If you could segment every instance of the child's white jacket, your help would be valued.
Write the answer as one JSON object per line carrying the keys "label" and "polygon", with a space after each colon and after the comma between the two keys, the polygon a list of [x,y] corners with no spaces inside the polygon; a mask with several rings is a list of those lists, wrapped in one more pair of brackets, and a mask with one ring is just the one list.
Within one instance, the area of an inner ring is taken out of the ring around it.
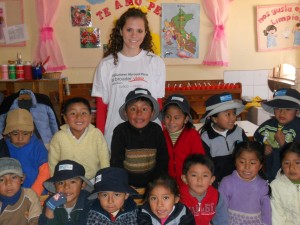
{"label": "child's white jacket", "polygon": [[272,215],[272,225],[300,225],[300,185],[293,184],[283,173],[282,175],[280,169],[277,174],[276,179],[271,183],[272,195],[271,199]]}

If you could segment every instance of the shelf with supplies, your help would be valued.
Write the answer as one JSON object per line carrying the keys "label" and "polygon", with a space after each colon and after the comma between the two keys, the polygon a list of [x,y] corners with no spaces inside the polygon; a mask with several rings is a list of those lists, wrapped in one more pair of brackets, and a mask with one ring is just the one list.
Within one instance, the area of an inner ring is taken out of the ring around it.
{"label": "shelf with supplies", "polygon": [[34,93],[38,93],[47,95],[50,99],[56,113],[59,119],[60,119],[61,112],[61,108],[63,103],[64,95],[64,85],[65,81],[62,77],[61,79],[51,79],[29,80],[23,80],[19,79],[13,80],[0,80],[0,91],[6,96],[8,96],[12,94],[17,92],[22,89],[27,89],[33,91]]}

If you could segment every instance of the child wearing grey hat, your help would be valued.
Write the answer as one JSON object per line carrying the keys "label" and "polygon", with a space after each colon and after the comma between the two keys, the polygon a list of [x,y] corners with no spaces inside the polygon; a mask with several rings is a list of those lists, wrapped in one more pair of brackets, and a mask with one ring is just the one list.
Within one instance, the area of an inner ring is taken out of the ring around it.
{"label": "child wearing grey hat", "polygon": [[280,159],[280,154],[281,150],[286,144],[294,141],[295,140],[300,140],[300,120],[299,116],[300,104],[300,93],[294,89],[283,88],[278,90],[273,94],[273,99],[266,102],[262,104],[262,108],[275,116],[260,125],[254,134],[254,139],[265,145],[266,169],[266,174],[267,178],[270,182],[275,179],[277,173],[281,166]]}
{"label": "child wearing grey hat", "polygon": [[26,188],[22,188],[22,184],[24,179],[24,176],[20,162],[16,159],[3,157],[4,158],[0,158],[0,214],[1,212],[0,220],[0,224],[21,225],[38,225],[38,220],[42,210],[41,208],[39,199],[37,195],[32,189]]}
{"label": "child wearing grey hat", "polygon": [[147,89],[137,88],[127,95],[125,102],[120,108],[119,111],[120,116],[125,122],[121,123],[114,129],[111,147],[111,156],[110,165],[116,167],[124,168],[128,172],[129,178],[129,184],[134,187],[139,189],[142,194],[149,181],[163,172],[167,172],[168,168],[168,162],[169,158],[165,140],[161,127],[156,123],[151,121],[156,119],[159,113],[159,103],[152,97],[150,92]]}
{"label": "child wearing grey hat", "polygon": [[163,131],[166,141],[170,159],[169,160],[168,172],[176,181],[180,185],[184,185],[181,179],[183,163],[186,157],[191,154],[205,154],[201,139],[199,134],[194,128],[190,113],[190,106],[188,101],[183,95],[177,94],[173,94],[167,98],[165,102],[162,110],[160,115],[161,119],[164,124],[166,129]]}
{"label": "child wearing grey hat", "polygon": [[114,167],[109,167],[99,170],[96,175],[95,178],[94,190],[88,199],[95,199],[91,208],[88,214],[87,225],[111,225],[113,224],[118,225],[137,225],[137,214],[138,210],[135,202],[129,195],[138,193],[128,184],[128,175],[125,169]]}
{"label": "child wearing grey hat", "polygon": [[223,93],[214,95],[207,99],[206,104],[206,111],[201,121],[205,123],[201,130],[201,138],[207,155],[211,157],[214,163],[215,169],[215,177],[214,186],[217,187],[222,178],[232,173],[235,167],[233,158],[232,154],[236,143],[248,140],[247,136],[242,128],[235,124],[237,116],[244,110],[244,105],[239,101],[234,99],[230,93],[225,92]]}

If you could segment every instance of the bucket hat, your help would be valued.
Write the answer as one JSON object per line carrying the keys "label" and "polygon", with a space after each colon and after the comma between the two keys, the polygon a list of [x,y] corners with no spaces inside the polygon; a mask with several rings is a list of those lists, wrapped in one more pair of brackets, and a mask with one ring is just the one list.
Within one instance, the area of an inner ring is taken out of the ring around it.
{"label": "bucket hat", "polygon": [[217,113],[232,109],[236,109],[236,115],[238,115],[244,110],[245,106],[238,100],[234,100],[231,94],[226,92],[223,93],[214,95],[207,99],[206,104],[205,102],[206,107],[206,111],[202,118],[200,122],[204,123],[207,118]]}
{"label": "bucket hat", "polygon": [[1,158],[0,159],[0,176],[11,173],[14,174],[18,175],[20,177],[24,177],[24,176],[21,165],[19,161],[13,158],[5,157]]}
{"label": "bucket hat", "polygon": [[158,116],[159,112],[159,105],[156,99],[154,99],[151,95],[150,91],[149,91],[146,89],[141,88],[137,88],[134,90],[129,92],[127,96],[126,95],[125,103],[120,107],[119,112],[121,118],[125,121],[129,120],[128,119],[126,115],[126,106],[128,103],[129,102],[135,99],[142,97],[147,98],[152,102],[153,106],[153,116],[151,117],[151,121],[155,120]]}
{"label": "bucket hat", "polygon": [[56,189],[54,183],[56,182],[65,180],[77,177],[79,177],[87,184],[85,188],[85,190],[89,191],[90,193],[93,189],[93,186],[91,182],[85,177],[85,171],[84,167],[80,164],[74,161],[70,160],[62,160],[55,166],[54,175],[50,178],[44,182],[44,186],[49,192],[56,193]]}
{"label": "bucket hat", "polygon": [[6,125],[3,134],[5,135],[15,130],[29,131],[27,132],[29,132],[34,130],[33,119],[31,114],[28,110],[19,108],[17,109],[15,109],[8,112],[6,120]]}
{"label": "bucket hat", "polygon": [[178,106],[182,111],[184,113],[188,115],[189,119],[189,120],[192,124],[192,118],[190,114],[190,105],[188,101],[185,96],[178,94],[174,94],[170,96],[169,96],[166,100],[159,116],[160,120],[163,120],[164,116],[164,114],[166,110],[169,105],[174,104]]}
{"label": "bucket hat", "polygon": [[273,98],[273,99],[262,104],[262,108],[266,111],[272,114],[274,114],[274,108],[284,108],[300,110],[300,94],[297,90],[293,89],[285,88],[281,88],[283,89],[279,89],[274,93]]}
{"label": "bucket hat", "polygon": [[128,181],[128,176],[127,171],[121,168],[113,167],[106,167],[108,168],[101,169],[96,173],[95,179],[94,190],[89,197],[89,199],[96,199],[99,192],[106,191],[120,192],[122,193],[137,194],[136,190],[129,186]]}

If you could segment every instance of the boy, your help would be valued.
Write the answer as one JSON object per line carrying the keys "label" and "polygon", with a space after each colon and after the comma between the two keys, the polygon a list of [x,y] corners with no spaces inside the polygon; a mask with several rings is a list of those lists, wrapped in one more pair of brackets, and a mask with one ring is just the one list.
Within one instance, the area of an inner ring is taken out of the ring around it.
{"label": "boy", "polygon": [[180,187],[180,201],[184,204],[190,209],[194,216],[197,225],[209,225],[210,223],[224,225],[228,224],[228,217],[227,210],[224,199],[216,189],[212,185],[215,179],[214,175],[214,165],[208,156],[203,155],[199,154],[194,154],[187,157],[183,165],[182,179],[185,184]]}
{"label": "boy", "polygon": [[47,190],[52,193],[57,193],[49,198],[45,205],[43,213],[40,217],[39,221],[39,225],[53,225],[57,224],[62,225],[70,225],[85,224],[88,208],[90,203],[87,198],[89,193],[92,189],[92,185],[89,180],[85,176],[85,171],[84,167],[80,164],[74,161],[70,160],[62,160],[56,165],[55,169],[54,176],[45,181],[44,185]]}
{"label": "boy", "polygon": [[156,119],[159,113],[159,104],[151,95],[151,93],[146,89],[138,88],[128,93],[125,102],[120,108],[119,113],[121,118],[126,121],[118,125],[114,130],[111,147],[111,166],[124,168],[128,172],[129,180],[129,185],[139,188],[145,188],[150,180],[159,175],[164,171],[168,171],[168,162],[169,158],[165,140],[161,127],[152,121]]}
{"label": "boy", "polygon": [[60,127],[61,130],[56,133],[50,142],[49,153],[49,163],[51,174],[52,174],[57,163],[62,160],[72,159],[81,164],[85,169],[85,176],[90,180],[92,180],[99,169],[109,166],[109,154],[106,141],[100,130],[94,127],[91,123],[91,107],[87,99],[80,97],[75,97],[67,100],[64,105],[63,113],[65,124]]}
{"label": "boy", "polygon": [[39,216],[41,213],[41,208],[38,196],[36,194],[33,190],[21,187],[24,177],[21,165],[16,159],[3,157],[5,158],[0,158],[0,208],[1,212],[0,217],[0,224],[21,225],[37,225]]}
{"label": "boy", "polygon": [[136,192],[133,188],[128,185],[128,174],[124,169],[120,168],[112,167],[108,167],[110,168],[105,168],[98,171],[95,178],[94,190],[88,199],[95,199],[91,208],[88,214],[87,225],[108,225],[112,224],[121,225],[137,225],[137,212],[138,210],[136,205],[132,198],[129,197],[130,194],[136,194]]}
{"label": "boy", "polygon": [[16,109],[8,112],[6,122],[6,126],[3,133],[7,137],[0,141],[2,142],[0,152],[1,157],[11,157],[17,159],[21,163],[22,169],[26,176],[26,178],[24,178],[23,187],[27,188],[31,188],[40,196],[44,189],[42,185],[44,181],[50,177],[48,162],[48,152],[44,145],[33,133],[34,129],[33,119],[31,114],[28,110],[24,109]]}
{"label": "boy", "polygon": [[300,102],[300,93],[294,89],[290,89],[285,88],[279,89],[274,93],[273,99],[263,104],[262,105],[263,109],[272,114],[276,116],[268,120],[259,126],[254,135],[254,139],[259,142],[265,144],[266,168],[266,176],[269,181],[270,182],[275,179],[277,172],[281,167],[279,154],[280,155],[281,148],[286,144],[300,139],[300,119],[296,116],[299,116]]}

